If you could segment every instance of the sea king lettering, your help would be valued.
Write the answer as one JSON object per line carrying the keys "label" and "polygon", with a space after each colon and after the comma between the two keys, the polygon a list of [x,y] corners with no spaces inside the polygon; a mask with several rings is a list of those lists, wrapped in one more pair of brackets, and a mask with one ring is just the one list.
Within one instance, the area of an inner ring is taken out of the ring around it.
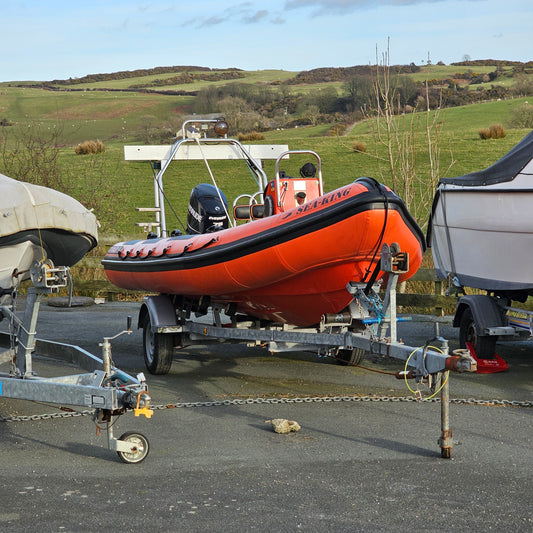
{"label": "sea king lettering", "polygon": [[323,196],[311,202],[301,205],[297,210],[297,214],[301,214],[313,209],[326,205],[349,195],[352,187],[346,187],[342,189],[334,191]]}

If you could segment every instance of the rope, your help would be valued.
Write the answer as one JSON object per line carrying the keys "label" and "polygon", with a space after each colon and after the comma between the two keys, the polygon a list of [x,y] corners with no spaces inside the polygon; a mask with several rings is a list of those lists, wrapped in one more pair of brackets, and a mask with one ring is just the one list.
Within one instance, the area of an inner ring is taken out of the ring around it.
{"label": "rope", "polygon": [[231,219],[225,202],[223,201],[220,190],[218,187],[213,174],[210,167],[207,159],[202,149],[201,144],[198,138],[195,138],[197,144],[207,168],[214,186],[216,190],[221,203],[223,205],[224,211],[228,219],[228,223],[233,227],[234,225]]}
{"label": "rope", "polygon": [[385,206],[385,213],[383,225],[382,229],[377,241],[373,256],[369,265],[361,282],[366,282],[368,283],[363,292],[368,295],[372,286],[374,283],[380,270],[380,261],[377,262],[373,272],[369,280],[367,281],[367,276],[371,273],[370,266],[376,259],[378,253],[381,249],[383,240],[385,233],[388,220],[389,208],[389,202],[385,192],[382,189],[380,184],[379,190],[382,194]]}
{"label": "rope", "polygon": [[31,200],[32,206],[37,224],[37,229],[39,238],[41,253],[42,251],[42,262],[46,262],[46,256],[44,247],[38,215],[35,202],[32,193],[24,183],[21,184],[26,191]]}
{"label": "rope", "polygon": [[[159,180],[154,180],[157,184],[157,186],[171,210],[174,215],[176,219],[182,227],[184,231],[186,231],[186,227],[185,226],[179,217],[172,204],[169,200],[160,184]],[[150,165],[151,166],[154,177],[154,179],[157,175],[154,168]]]}
{"label": "rope", "polygon": [[[415,348],[410,354],[406,360],[404,368],[404,380],[407,387],[411,393],[418,397],[420,397],[421,394],[419,390],[413,390],[409,385],[407,379],[407,367],[410,359],[414,354],[418,350],[424,348],[422,345],[421,347]],[[449,371],[447,371],[445,380],[441,384],[438,390],[436,391],[430,396],[426,398],[422,399],[422,401],[427,401],[431,399],[437,395],[442,389],[446,384],[449,378]],[[442,350],[437,347],[431,346],[426,347],[436,350],[442,354]]]}

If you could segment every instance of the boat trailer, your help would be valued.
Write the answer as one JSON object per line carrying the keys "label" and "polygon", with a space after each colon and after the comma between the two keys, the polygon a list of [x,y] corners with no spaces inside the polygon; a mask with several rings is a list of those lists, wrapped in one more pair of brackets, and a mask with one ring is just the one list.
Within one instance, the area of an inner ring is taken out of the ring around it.
{"label": "boat trailer", "polygon": [[[124,463],[138,463],[145,459],[149,451],[149,440],[141,433],[127,432],[117,439],[113,433],[114,417],[119,416],[130,410],[134,410],[135,416],[151,417],[153,412],[149,407],[150,401],[144,374],[140,373],[134,378],[114,366],[111,356],[111,341],[122,335],[131,333],[131,317],[129,317],[126,329],[112,337],[105,337],[100,345],[102,349],[102,359],[97,357],[78,346],[36,339],[36,328],[40,304],[43,296],[55,293],[68,285],[70,274],[68,267],[56,267],[49,261],[35,262],[31,268],[31,279],[33,286],[28,288],[25,310],[21,320],[16,313],[13,293],[2,298],[8,301],[0,305],[0,319],[9,319],[9,333],[1,333],[2,339],[9,348],[12,363],[10,373],[0,373],[0,397],[82,407],[95,410],[93,417],[98,426],[107,429],[107,443],[110,450],[115,451]],[[77,364],[88,373],[41,378],[34,370],[33,353]]]}
{"label": "boat trailer", "polygon": [[453,445],[452,434],[449,422],[449,371],[476,372],[476,362],[466,350],[450,356],[448,341],[440,336],[436,322],[435,335],[420,347],[407,346],[397,338],[397,323],[406,319],[397,316],[396,301],[396,289],[399,275],[408,270],[408,254],[400,251],[396,244],[383,244],[378,268],[387,274],[387,282],[383,300],[379,295],[380,284],[350,282],[346,289],[354,296],[350,306],[342,313],[324,316],[317,328],[303,328],[282,324],[265,323],[252,317],[232,313],[230,309],[215,304],[199,307],[198,302],[178,302],[169,295],[148,296],[144,300],[140,310],[138,326],[143,328],[143,344],[145,361],[148,369],[155,374],[163,374],[169,371],[172,361],[173,347],[224,342],[245,343],[250,346],[262,346],[271,352],[314,351],[320,356],[333,357],[345,364],[359,364],[366,352],[405,361],[405,368],[396,375],[399,379],[414,379],[420,384],[428,385],[433,396],[441,394],[441,436],[439,442],[442,458],[450,458]]}

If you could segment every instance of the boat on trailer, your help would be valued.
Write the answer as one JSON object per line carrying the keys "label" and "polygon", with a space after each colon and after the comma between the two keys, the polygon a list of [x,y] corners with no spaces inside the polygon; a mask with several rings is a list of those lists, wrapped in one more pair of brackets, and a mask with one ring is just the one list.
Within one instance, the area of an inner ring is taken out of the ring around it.
{"label": "boat on trailer", "polygon": [[[441,456],[451,458],[452,442],[449,416],[448,371],[475,372],[475,362],[468,354],[450,355],[447,341],[440,336],[436,322],[434,336],[422,347],[414,348],[397,339],[397,323],[408,317],[397,317],[396,284],[411,277],[420,266],[425,245],[424,236],[402,201],[390,189],[370,178],[361,178],[329,193],[324,191],[321,159],[314,151],[291,151],[284,145],[244,145],[227,137],[227,125],[213,120],[196,120],[183,123],[181,137],[173,146],[125,146],[125,160],[153,162],[155,207],[139,209],[154,212],[156,221],[138,224],[150,231],[146,239],[120,242],[111,247],[102,262],[110,280],[120,287],[159,293],[144,297],[139,313],[138,327],[143,329],[143,351],[146,368],[153,374],[169,373],[175,349],[191,345],[227,342],[262,347],[271,353],[303,351],[333,358],[341,364],[359,364],[367,352],[405,361],[405,370],[396,377],[425,380],[435,393],[441,392]],[[172,161],[203,160],[214,183],[195,186],[190,196],[186,234],[166,231],[163,175]],[[229,208],[226,197],[215,182],[209,164],[210,159],[244,160],[255,177],[256,189],[238,196]],[[279,168],[304,157],[313,159],[302,166],[297,178]],[[274,177],[269,181],[262,165],[264,159],[275,160]],[[216,137],[201,136],[214,122]]]}
{"label": "boat on trailer", "polygon": [[72,197],[49,188],[16,180],[0,174],[0,214],[2,221],[0,228],[0,293],[9,294],[23,281],[30,278],[30,270],[33,263],[45,260],[51,261],[54,265],[72,266],[97,244],[97,223],[95,215]]}
{"label": "boat on trailer", "polygon": [[119,287],[180,295],[193,299],[208,298],[212,301],[236,307],[236,311],[258,318],[304,326],[318,323],[324,313],[340,313],[352,300],[345,287],[348,281],[369,281],[379,262],[379,253],[384,242],[397,242],[402,250],[410,252],[411,266],[400,280],[408,279],[417,269],[422,258],[423,244],[421,233],[400,199],[374,180],[362,179],[295,208],[255,220],[251,223],[198,235],[184,235],[118,243],[108,251],[103,262],[108,278]]}
{"label": "boat on trailer", "polygon": [[[107,441],[109,449],[116,451],[123,462],[139,463],[148,455],[149,445],[147,438],[139,433],[127,432],[117,439],[113,433],[115,417],[134,409],[136,416],[152,417],[144,374],[131,376],[115,367],[111,359],[111,340],[123,334],[131,333],[131,319],[127,323],[127,329],[112,337],[104,337],[102,346],[102,359],[75,345],[38,339],[36,329],[41,301],[45,297],[57,294],[60,290],[68,288],[71,279],[69,267],[76,263],[97,244],[97,222],[94,214],[72,197],[48,188],[15,180],[0,174],[0,214],[2,221],[0,228],[0,321],[7,331],[0,331],[0,347],[5,349],[10,363],[8,371],[0,371],[0,398],[10,398],[63,405],[80,406],[94,410],[94,420],[107,429]],[[38,374],[34,359],[35,354],[81,366],[86,373],[43,377]],[[23,316],[16,309],[16,299],[20,282],[31,280],[26,292]]]}
{"label": "boat on trailer", "polygon": [[452,277],[456,285],[487,290],[518,300],[524,300],[529,294],[533,294],[533,270],[529,267],[533,261],[533,218],[530,213],[533,202],[533,131],[502,158],[486,169],[455,178],[444,178],[440,180],[433,204],[427,238],[428,245],[431,249],[437,274],[442,278]]}
{"label": "boat on trailer", "polygon": [[533,218],[530,213],[533,202],[533,132],[531,132],[498,161],[484,170],[458,177],[441,179],[434,199],[427,236],[428,244],[431,248],[437,275],[444,279],[449,278],[452,284],[460,288],[467,287],[484,290],[487,294],[469,294],[460,298],[456,308],[453,325],[460,328],[460,345],[478,357],[478,372],[496,372],[506,370],[508,365],[496,355],[495,350],[497,339],[511,340],[533,335],[533,312],[511,307],[511,301],[523,302],[533,294],[533,270],[529,267],[533,261]]}
{"label": "boat on trailer", "polygon": [[[324,193],[320,158],[315,152],[285,151],[277,156],[274,180],[268,181],[260,165],[252,161],[250,167],[256,170],[259,189],[247,197],[249,203],[241,204],[243,196],[238,197],[232,206],[233,222],[229,214],[226,199],[216,185],[203,184],[193,190],[188,210],[188,233],[118,243],[110,248],[102,262],[109,280],[121,288],[150,291],[183,297],[195,302],[214,303],[229,307],[233,312],[260,319],[306,327],[319,323],[324,315],[342,313],[353,299],[345,288],[349,281],[373,284],[385,275],[380,266],[380,254],[383,243],[395,243],[398,248],[410,255],[409,267],[398,281],[406,280],[419,269],[425,245],[423,234],[401,199],[388,188],[371,178],[362,178],[331,192]],[[298,178],[291,177],[279,168],[285,157],[297,154],[313,155],[316,164],[307,162]],[[224,140],[197,139],[199,145],[222,144]],[[191,143],[186,137],[175,149]],[[228,140],[246,154],[245,148]]]}

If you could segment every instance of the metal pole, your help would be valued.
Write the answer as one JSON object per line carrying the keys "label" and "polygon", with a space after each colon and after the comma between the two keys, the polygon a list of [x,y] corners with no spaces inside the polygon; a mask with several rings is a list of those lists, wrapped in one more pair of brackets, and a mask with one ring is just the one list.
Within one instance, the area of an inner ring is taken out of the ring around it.
{"label": "metal pole", "polygon": [[162,234],[161,229],[161,219],[162,221],[160,203],[161,205],[159,190],[159,173],[154,178],[154,188],[155,210],[156,208],[155,214],[157,226],[156,227],[156,233],[159,238]]}
{"label": "metal pole", "polygon": [[390,328],[390,341],[396,343],[397,341],[397,318],[396,295],[396,290],[398,278],[398,274],[390,271],[389,278],[383,302],[384,318],[389,320],[384,320],[381,325],[380,334],[381,338],[386,337],[387,329]]}
{"label": "metal pole", "polygon": [[441,438],[438,440],[441,448],[441,457],[447,459],[451,458],[452,450],[453,446],[452,433],[449,423],[449,372],[447,375],[441,374],[441,378],[446,380],[442,388],[441,395]]}
{"label": "metal pole", "polygon": [[111,374],[111,345],[108,338],[104,338],[104,342],[99,345],[104,349],[102,351],[103,369],[108,378]]}
{"label": "metal pole", "polygon": [[32,364],[32,353],[35,348],[35,342],[36,328],[42,294],[34,287],[30,287],[28,290],[26,305],[24,313],[24,317],[21,325],[19,337],[19,343],[17,351],[16,362],[17,368],[23,376],[29,375],[33,375]]}
{"label": "metal pole", "polygon": [[[168,236],[167,231],[166,225],[165,202],[165,198],[163,190],[163,172],[160,172],[157,176],[158,186],[159,204],[158,206],[160,210],[160,227],[161,231],[158,236],[163,237]],[[167,165],[165,161],[165,169]]]}

